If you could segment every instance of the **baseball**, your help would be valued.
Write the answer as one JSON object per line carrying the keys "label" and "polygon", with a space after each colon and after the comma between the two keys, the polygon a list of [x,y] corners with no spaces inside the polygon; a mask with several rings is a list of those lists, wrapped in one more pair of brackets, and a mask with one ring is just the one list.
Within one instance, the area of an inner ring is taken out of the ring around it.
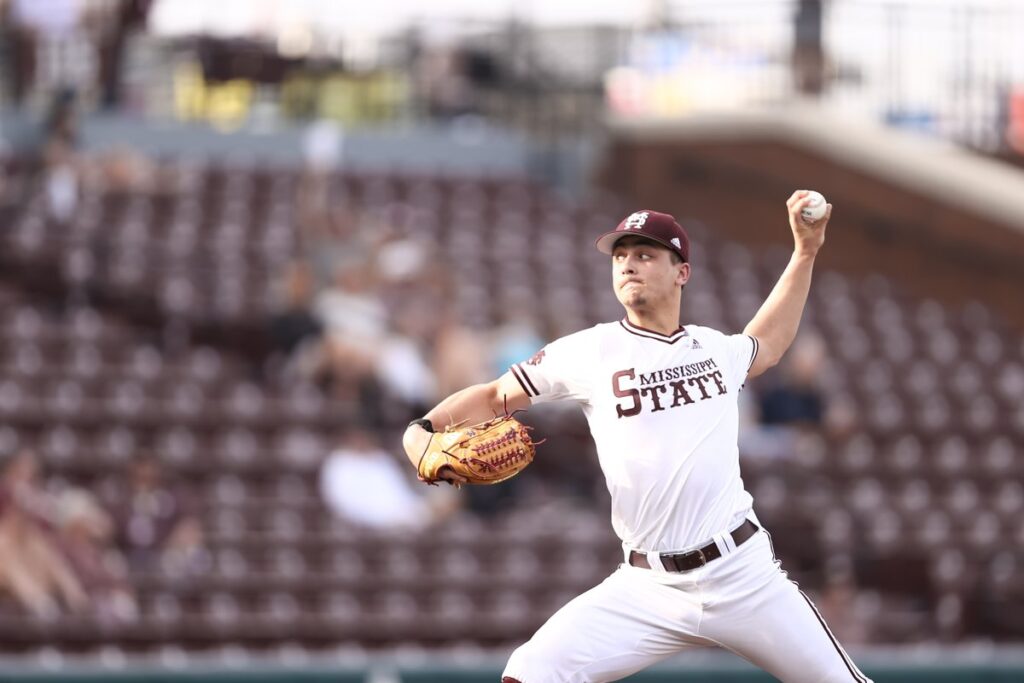
{"label": "baseball", "polygon": [[806,197],[810,200],[801,211],[801,215],[804,220],[808,222],[815,222],[820,219],[825,215],[827,203],[823,195],[815,191],[810,191]]}

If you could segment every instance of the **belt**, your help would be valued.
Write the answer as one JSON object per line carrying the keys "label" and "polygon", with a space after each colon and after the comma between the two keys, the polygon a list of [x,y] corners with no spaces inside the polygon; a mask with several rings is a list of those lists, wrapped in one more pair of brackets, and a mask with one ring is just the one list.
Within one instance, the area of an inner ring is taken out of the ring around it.
{"label": "belt", "polygon": [[[661,564],[667,572],[687,572],[701,567],[714,560],[719,558],[722,554],[717,544],[713,541],[698,549],[677,553],[660,554]],[[729,532],[737,548],[752,537],[760,528],[750,520],[746,520],[740,526]],[[650,564],[645,553],[631,550],[629,556],[629,564],[635,567],[650,569]]]}

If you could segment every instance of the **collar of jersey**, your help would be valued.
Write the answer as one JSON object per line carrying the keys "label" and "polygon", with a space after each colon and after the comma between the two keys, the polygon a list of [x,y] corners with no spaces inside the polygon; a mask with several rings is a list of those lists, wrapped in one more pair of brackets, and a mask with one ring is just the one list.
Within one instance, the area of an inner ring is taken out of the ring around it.
{"label": "collar of jersey", "polygon": [[670,344],[674,344],[681,339],[688,337],[688,334],[682,325],[674,332],[670,335],[665,335],[659,332],[644,328],[631,323],[628,318],[624,318],[619,322],[623,329],[632,334],[654,340]]}

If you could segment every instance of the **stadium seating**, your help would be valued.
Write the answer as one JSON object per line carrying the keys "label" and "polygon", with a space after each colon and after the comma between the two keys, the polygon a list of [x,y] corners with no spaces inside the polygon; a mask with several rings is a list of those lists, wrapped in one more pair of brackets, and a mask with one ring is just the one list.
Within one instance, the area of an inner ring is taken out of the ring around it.
{"label": "stadium seating", "polygon": [[[337,428],[356,418],[353,405],[326,396],[316,385],[259,376],[249,355],[230,345],[239,330],[261,330],[271,310],[275,277],[301,249],[296,231],[298,170],[164,161],[160,190],[88,193],[68,226],[47,219],[31,164],[9,165],[28,193],[5,211],[0,323],[0,451],[35,446],[50,476],[109,492],[138,452],[154,453],[197,499],[210,553],[203,571],[182,577],[153,570],[132,576],[142,608],[134,623],[98,624],[78,618],[45,624],[0,605],[0,650],[25,652],[51,646],[70,651],[93,651],[106,646],[150,652],[244,648],[423,645],[507,645],[523,640],[564,601],[601,580],[622,558],[603,509],[554,504],[514,508],[486,521],[465,513],[434,534],[374,533],[332,519],[317,494],[316,472]],[[1019,633],[1019,617],[991,596],[1024,589],[1017,578],[1024,555],[1022,465],[1015,456],[1024,440],[1024,343],[980,303],[955,312],[934,301],[909,299],[881,275],[821,272],[815,283],[804,324],[822,333],[832,354],[822,381],[828,400],[851,405],[856,424],[849,434],[817,436],[783,462],[745,462],[744,477],[786,567],[812,591],[823,588],[830,562],[852,557],[874,636],[887,641],[941,639],[955,632],[986,639]],[[575,204],[520,179],[344,171],[329,178],[331,202],[437,246],[456,278],[455,301],[470,325],[496,325],[509,307],[526,303],[553,335],[620,315],[608,288],[607,263],[591,248],[593,235],[616,222],[622,206]],[[684,296],[685,315],[702,324],[739,330],[757,309],[786,261],[785,252],[753,253],[698,224],[691,226],[696,277]],[[182,322],[207,336],[168,346],[165,334]]]}

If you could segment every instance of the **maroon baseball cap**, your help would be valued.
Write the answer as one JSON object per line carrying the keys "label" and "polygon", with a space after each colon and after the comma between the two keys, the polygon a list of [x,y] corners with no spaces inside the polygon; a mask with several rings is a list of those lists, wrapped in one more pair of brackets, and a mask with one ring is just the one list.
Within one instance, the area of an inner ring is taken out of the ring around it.
{"label": "maroon baseball cap", "polygon": [[616,242],[623,237],[630,236],[642,237],[656,242],[677,253],[685,263],[689,261],[689,239],[686,232],[672,215],[648,210],[641,210],[631,214],[621,221],[615,230],[603,234],[596,241],[596,248],[604,254],[612,254]]}

